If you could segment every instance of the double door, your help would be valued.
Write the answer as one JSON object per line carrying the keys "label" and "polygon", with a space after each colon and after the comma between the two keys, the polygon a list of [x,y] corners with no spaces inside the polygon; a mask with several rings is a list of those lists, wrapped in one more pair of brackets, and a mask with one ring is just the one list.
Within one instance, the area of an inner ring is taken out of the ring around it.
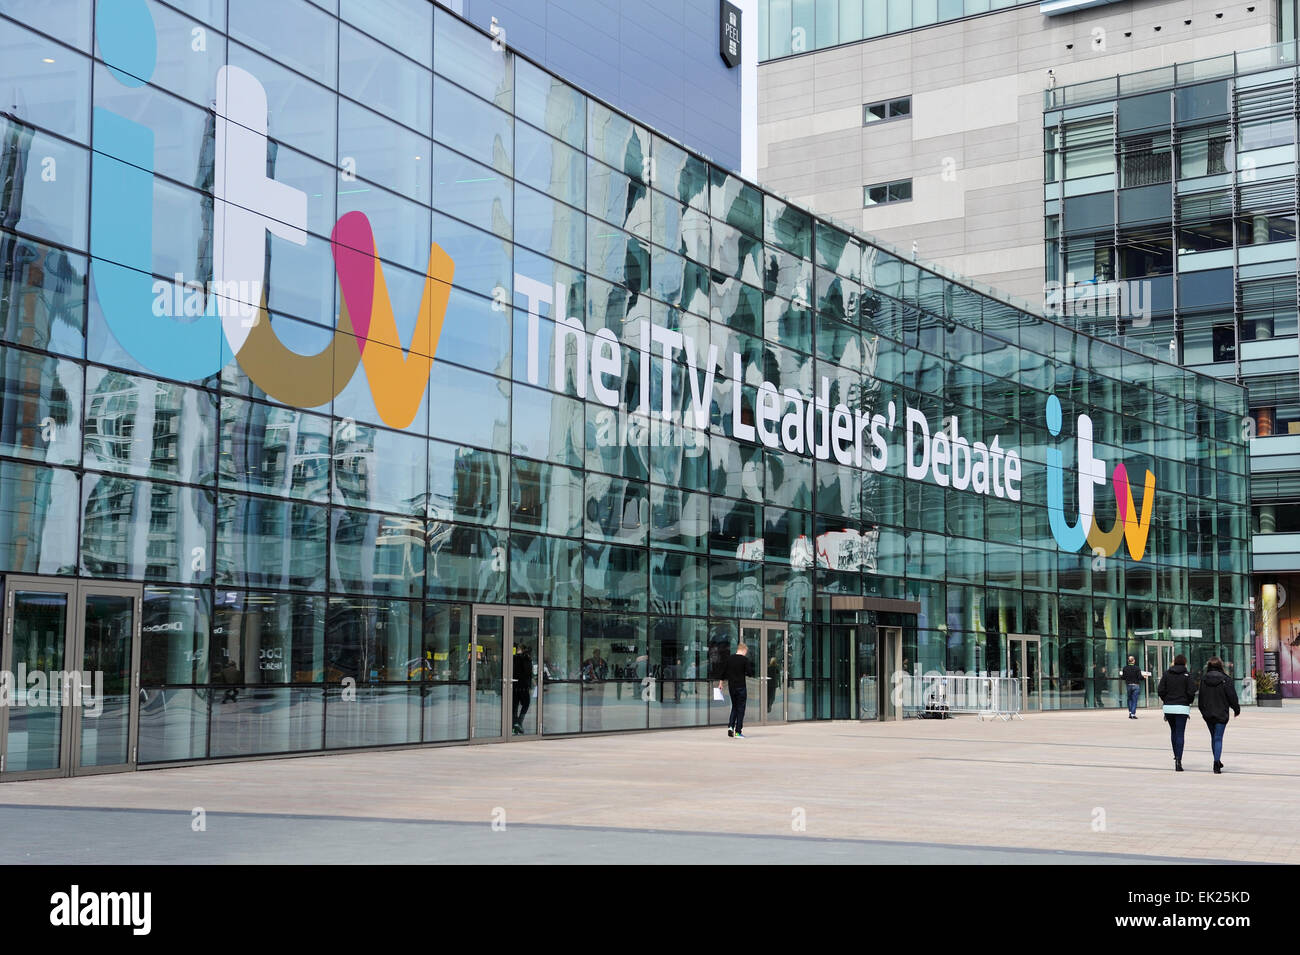
{"label": "double door", "polygon": [[856,690],[854,710],[856,720],[901,720],[905,705],[916,705],[918,685],[912,675],[905,672],[902,661],[902,628],[894,626],[881,626],[863,623],[855,627],[856,668],[851,677]]}
{"label": "double door", "polygon": [[1042,709],[1041,641],[1040,635],[1024,634],[1008,634],[1006,642],[1007,658],[1005,671],[1007,676],[1017,679],[1019,684],[1022,711],[1037,711]]}
{"label": "double door", "polygon": [[1173,641],[1146,641],[1144,648],[1144,661],[1142,669],[1150,674],[1145,680],[1146,700],[1145,705],[1149,707],[1162,705],[1156,690],[1160,679],[1172,664],[1175,656]]}
{"label": "double door", "polygon": [[539,736],[541,732],[543,623],[543,611],[538,608],[523,608],[494,605],[474,605],[471,641],[464,651],[468,656],[470,738],[482,740]]}
{"label": "double door", "polygon": [[141,586],[137,585],[8,576],[3,587],[3,643],[0,657],[3,703],[0,707],[0,778],[11,779],[126,771],[135,768],[138,744]]}
{"label": "double door", "polygon": [[777,723],[786,721],[789,689],[789,659],[788,630],[784,624],[761,621],[740,621],[741,642],[745,644],[752,663],[751,674],[747,679],[746,721],[750,723]]}

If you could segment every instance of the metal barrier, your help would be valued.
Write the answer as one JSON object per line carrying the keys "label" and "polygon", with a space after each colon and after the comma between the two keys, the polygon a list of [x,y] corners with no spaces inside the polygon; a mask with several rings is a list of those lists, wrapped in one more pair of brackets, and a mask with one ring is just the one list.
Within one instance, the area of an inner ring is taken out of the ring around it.
{"label": "metal barrier", "polygon": [[977,714],[981,719],[996,718],[1003,720],[1021,719],[1022,696],[1020,679],[1013,677],[931,674],[917,676],[904,674],[899,677],[898,688],[901,692],[904,715],[927,717],[943,717],[958,713]]}

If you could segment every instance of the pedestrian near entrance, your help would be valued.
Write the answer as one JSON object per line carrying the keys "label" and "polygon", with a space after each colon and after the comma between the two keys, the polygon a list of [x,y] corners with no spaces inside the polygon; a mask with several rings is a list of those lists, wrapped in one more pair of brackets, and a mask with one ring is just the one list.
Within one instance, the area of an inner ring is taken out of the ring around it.
{"label": "pedestrian near entrance", "polygon": [[1181,760],[1183,752],[1186,726],[1196,691],[1195,683],[1186,665],[1186,656],[1178,654],[1173,664],[1161,678],[1157,690],[1158,696],[1162,700],[1164,717],[1169,724],[1176,772],[1184,772]]}
{"label": "pedestrian near entrance", "polygon": [[1128,664],[1123,668],[1122,679],[1126,686],[1129,715],[1129,719],[1137,719],[1136,710],[1142,682],[1151,676],[1150,672],[1141,670],[1136,664],[1136,657],[1131,654],[1128,658]]}
{"label": "pedestrian near entrance", "polygon": [[751,675],[751,665],[748,656],[748,646],[743,642],[738,645],[735,653],[729,656],[723,665],[723,680],[719,680],[719,689],[726,682],[732,703],[728,727],[728,737],[743,738],[743,725],[747,699],[746,677]]}
{"label": "pedestrian near entrance", "polygon": [[1221,759],[1224,733],[1229,719],[1229,708],[1237,718],[1242,714],[1233,681],[1225,674],[1222,659],[1213,656],[1207,663],[1205,673],[1201,680],[1198,706],[1210,732],[1213,757],[1213,772],[1220,775],[1223,767]]}

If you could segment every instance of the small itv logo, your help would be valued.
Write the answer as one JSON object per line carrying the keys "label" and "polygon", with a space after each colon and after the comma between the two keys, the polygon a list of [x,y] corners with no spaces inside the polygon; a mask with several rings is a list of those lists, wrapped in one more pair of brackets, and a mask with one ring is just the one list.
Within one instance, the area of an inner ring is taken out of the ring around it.
{"label": "small itv logo", "polygon": [[[1060,548],[1075,553],[1086,543],[1097,556],[1113,556],[1126,541],[1131,559],[1141,561],[1146,551],[1155,496],[1155,477],[1148,469],[1145,473],[1141,509],[1139,514],[1126,466],[1122,462],[1115,465],[1110,476],[1116,507],[1116,519],[1110,530],[1102,530],[1096,523],[1096,491],[1107,484],[1106,463],[1096,457],[1094,451],[1094,426],[1090,415],[1079,414],[1076,427],[1077,517],[1073,523],[1067,521],[1064,509],[1066,480],[1062,452],[1058,446],[1047,449],[1047,496],[1050,528]],[[1049,433],[1054,437],[1060,435],[1063,423],[1063,411],[1059,397],[1050,395],[1046,405],[1046,421]]]}

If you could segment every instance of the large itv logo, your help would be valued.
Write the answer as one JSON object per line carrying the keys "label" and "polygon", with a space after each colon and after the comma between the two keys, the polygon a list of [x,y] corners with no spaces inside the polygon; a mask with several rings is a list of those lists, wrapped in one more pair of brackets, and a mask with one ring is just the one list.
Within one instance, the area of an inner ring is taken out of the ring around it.
{"label": "large itv logo", "polygon": [[[108,325],[121,346],[147,370],[191,381],[215,374],[233,358],[253,382],[274,399],[303,408],[327,404],[345,388],[362,364],[380,417],[391,427],[404,428],[414,420],[426,389],[449,298],[455,263],[435,242],[431,245],[420,308],[410,345],[402,344],[369,219],[361,212],[345,213],[331,231],[331,249],[342,297],[333,340],[319,353],[305,356],[284,346],[268,318],[265,279],[267,234],[303,246],[307,241],[307,194],[268,175],[267,93],[257,78],[241,68],[226,65],[218,71],[215,83],[212,273],[207,283],[153,280],[153,226],[154,131],[100,106],[94,109],[93,189],[90,244],[93,290]],[[95,33],[102,57],[116,81],[128,87],[142,87],[152,78],[157,58],[157,30],[144,0],[110,0],[99,6]]]}

